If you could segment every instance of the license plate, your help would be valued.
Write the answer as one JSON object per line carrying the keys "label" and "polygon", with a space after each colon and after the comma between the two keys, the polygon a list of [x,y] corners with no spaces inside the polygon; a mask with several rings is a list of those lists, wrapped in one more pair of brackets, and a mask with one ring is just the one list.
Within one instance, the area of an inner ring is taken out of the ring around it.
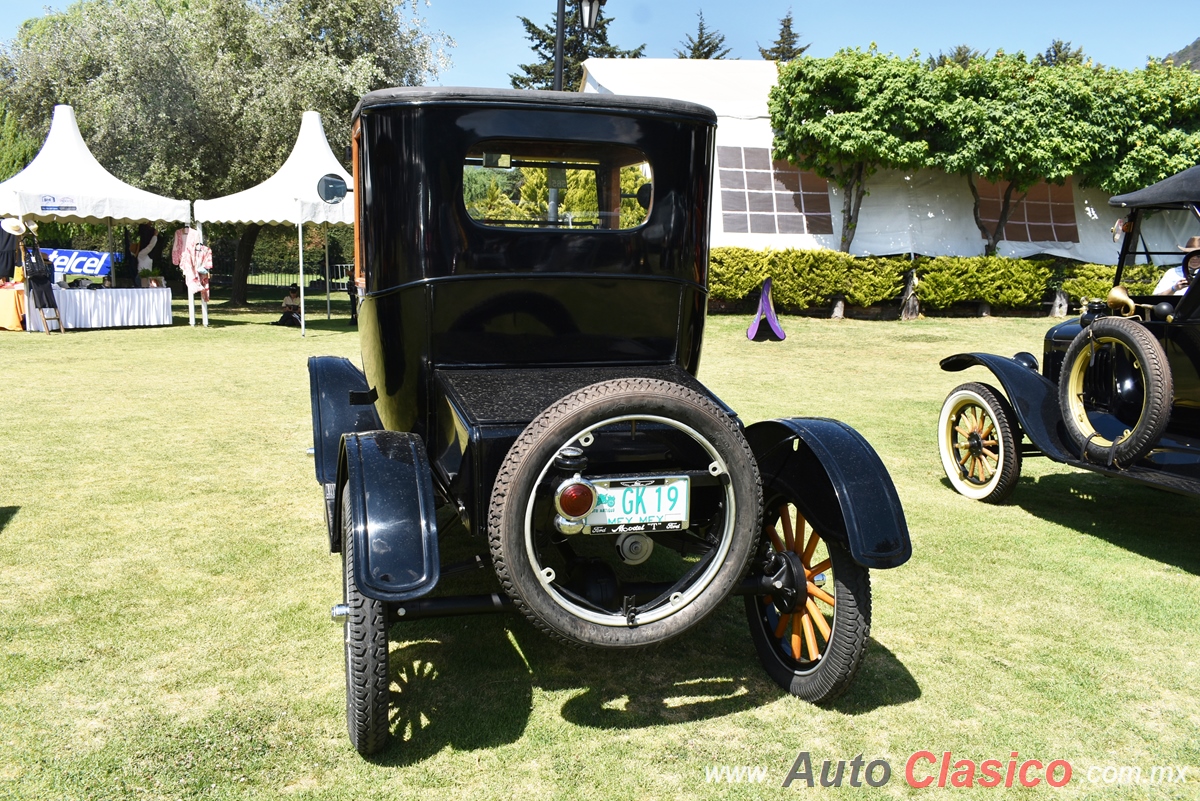
{"label": "license plate", "polygon": [[687,476],[670,476],[666,477],[636,477],[596,480],[597,505],[584,521],[591,534],[679,531],[687,528],[689,521],[689,481]]}

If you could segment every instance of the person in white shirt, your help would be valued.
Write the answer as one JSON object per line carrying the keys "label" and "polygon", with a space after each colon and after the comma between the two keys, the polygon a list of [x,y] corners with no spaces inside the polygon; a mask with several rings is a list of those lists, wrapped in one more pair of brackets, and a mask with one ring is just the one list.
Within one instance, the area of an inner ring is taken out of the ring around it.
{"label": "person in white shirt", "polygon": [[1200,237],[1193,237],[1188,244],[1195,244],[1196,248],[1191,249],[1184,257],[1180,265],[1166,271],[1154,289],[1153,295],[1180,295],[1186,292],[1195,275],[1200,272]]}

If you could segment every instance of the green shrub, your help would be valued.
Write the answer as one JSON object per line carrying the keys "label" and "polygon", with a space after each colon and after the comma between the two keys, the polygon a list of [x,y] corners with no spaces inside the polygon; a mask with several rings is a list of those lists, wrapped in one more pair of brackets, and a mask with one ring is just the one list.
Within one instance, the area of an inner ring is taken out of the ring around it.
{"label": "green shrub", "polygon": [[[982,302],[1004,309],[1037,309],[1048,292],[1061,286],[1075,304],[1083,297],[1103,298],[1111,287],[1116,267],[1048,259],[1014,259],[1002,257],[921,257],[914,262],[902,257],[857,257],[831,250],[755,250],[733,247],[714,248],[710,254],[709,279],[710,296],[715,300],[738,301],[753,296],[768,276],[773,279],[773,299],[779,307],[799,310],[827,304],[840,294],[853,306],[869,306],[898,299],[902,291],[905,271],[915,267],[919,280],[916,292],[922,307],[940,311],[960,302]],[[1132,295],[1149,295],[1161,275],[1162,267],[1138,264],[1125,270],[1122,282]]]}
{"label": "green shrub", "polygon": [[916,292],[921,303],[929,308],[944,309],[958,302],[985,302],[999,308],[1015,308],[1037,306],[1045,294],[1054,271],[1046,262],[1032,260],[982,256],[978,257],[937,257],[921,261],[918,270],[919,283]]}
{"label": "green shrub", "polygon": [[788,249],[780,251],[768,251],[769,272],[773,279],[773,298],[777,304],[796,309],[802,309],[821,304],[842,290],[846,284],[853,257],[837,251],[805,250]]}
{"label": "green shrub", "polygon": [[[1063,290],[1067,292],[1072,303],[1081,302],[1083,298],[1104,299],[1112,287],[1117,267],[1110,265],[1084,264],[1076,267],[1071,276],[1063,281]],[[1125,269],[1122,278],[1122,284],[1131,295],[1150,295],[1163,272],[1163,268],[1153,265],[1143,264],[1130,266]]]}
{"label": "green shrub", "polygon": [[898,298],[903,292],[904,273],[914,265],[909,260],[901,258],[887,258],[869,257],[854,260],[848,272],[848,280],[843,290],[847,302],[852,305],[865,307]]}
{"label": "green shrub", "polygon": [[760,251],[734,247],[713,248],[710,255],[709,276],[710,297],[717,300],[736,301],[753,295],[769,276],[773,279],[773,300],[780,306],[799,310],[828,303],[837,295],[844,295],[850,304],[865,306],[898,297],[902,289],[903,275],[909,264],[908,260],[875,258],[860,259],[838,251],[785,249]]}
{"label": "green shrub", "polygon": [[709,262],[708,286],[710,297],[715,300],[732,301],[741,300],[757,289],[769,275],[767,259],[771,251],[761,251],[735,247],[711,248]]}

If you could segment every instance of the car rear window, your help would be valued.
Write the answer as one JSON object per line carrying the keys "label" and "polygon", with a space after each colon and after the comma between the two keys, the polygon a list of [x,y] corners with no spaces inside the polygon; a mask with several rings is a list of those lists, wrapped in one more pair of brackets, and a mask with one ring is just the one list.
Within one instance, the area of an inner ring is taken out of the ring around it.
{"label": "car rear window", "polygon": [[644,154],[630,147],[603,143],[589,144],[522,140],[493,140],[480,143],[467,152],[463,165],[463,199],[468,215],[477,223],[488,227],[548,229],[619,230],[635,228],[646,221],[652,201],[652,171]]}

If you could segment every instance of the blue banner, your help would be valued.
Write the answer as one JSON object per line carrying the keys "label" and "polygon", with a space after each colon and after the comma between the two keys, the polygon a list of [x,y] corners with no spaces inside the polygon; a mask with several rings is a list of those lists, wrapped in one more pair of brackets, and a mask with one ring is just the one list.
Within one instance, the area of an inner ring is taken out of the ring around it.
{"label": "blue banner", "polygon": [[65,275],[98,276],[104,276],[109,275],[112,261],[112,254],[105,252],[99,252],[63,249],[43,249],[41,251],[48,264],[53,266],[56,281]]}

